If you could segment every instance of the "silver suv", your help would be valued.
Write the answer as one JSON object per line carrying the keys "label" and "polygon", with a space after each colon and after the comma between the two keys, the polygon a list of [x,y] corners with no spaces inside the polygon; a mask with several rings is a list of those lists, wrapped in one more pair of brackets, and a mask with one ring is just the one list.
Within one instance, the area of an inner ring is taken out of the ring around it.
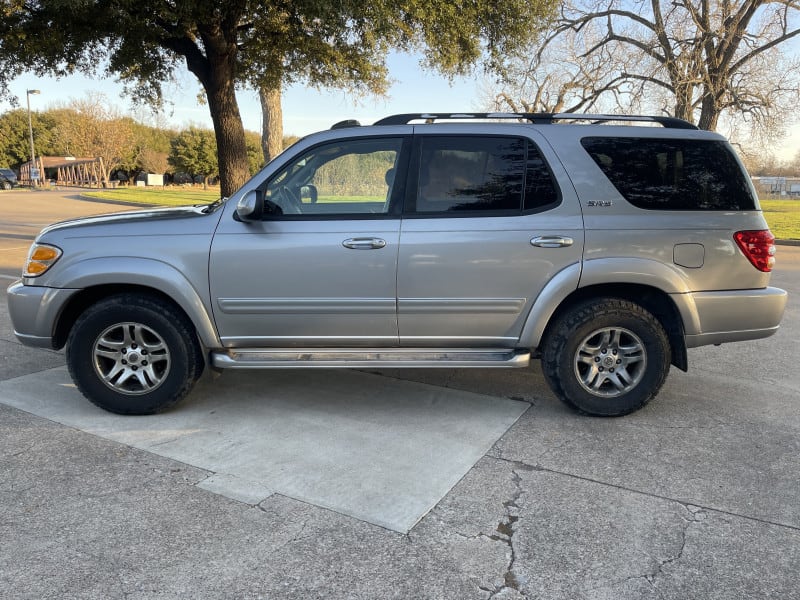
{"label": "silver suv", "polygon": [[624,415],[641,407],[659,392],[671,365],[687,370],[687,348],[767,337],[776,332],[787,301],[786,292],[768,286],[775,248],[748,176],[725,138],[672,118],[550,114],[410,115],[388,117],[367,128],[349,121],[303,139],[274,160],[230,198],[205,206],[132,212],[65,222],[45,228],[33,243],[21,280],[9,287],[8,300],[16,335],[26,345],[65,349],[68,366],[76,385],[90,401],[114,413],[145,414],[167,409],[186,395],[205,368],[525,367],[537,356],[553,392],[570,406],[593,415]]}

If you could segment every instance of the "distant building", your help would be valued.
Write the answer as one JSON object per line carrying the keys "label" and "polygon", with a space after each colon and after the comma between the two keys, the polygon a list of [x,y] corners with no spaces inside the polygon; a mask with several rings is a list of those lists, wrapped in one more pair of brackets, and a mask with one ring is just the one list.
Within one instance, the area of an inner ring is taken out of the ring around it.
{"label": "distant building", "polygon": [[754,176],[752,179],[758,193],[763,196],[786,197],[800,197],[800,176],[792,177],[770,176]]}

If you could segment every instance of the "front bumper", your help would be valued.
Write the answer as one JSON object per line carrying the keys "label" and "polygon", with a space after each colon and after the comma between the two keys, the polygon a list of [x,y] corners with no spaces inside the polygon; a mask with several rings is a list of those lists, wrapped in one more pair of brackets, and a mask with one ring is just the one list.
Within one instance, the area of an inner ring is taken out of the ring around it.
{"label": "front bumper", "polygon": [[686,346],[689,348],[712,344],[751,340],[768,337],[777,332],[787,303],[788,295],[786,291],[771,286],[763,289],[747,290],[735,290],[712,292],[698,292],[674,295],[682,315],[685,329]]}
{"label": "front bumper", "polygon": [[55,329],[59,316],[70,297],[80,290],[74,289],[63,289],[24,285],[20,280],[8,287],[7,293],[9,313],[16,337],[23,345],[46,348],[56,348],[54,340]]}

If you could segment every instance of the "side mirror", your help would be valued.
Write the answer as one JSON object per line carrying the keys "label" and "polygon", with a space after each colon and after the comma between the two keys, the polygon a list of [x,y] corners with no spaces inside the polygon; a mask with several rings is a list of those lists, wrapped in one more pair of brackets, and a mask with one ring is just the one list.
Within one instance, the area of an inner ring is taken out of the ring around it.
{"label": "side mirror", "polygon": [[301,187],[300,190],[301,202],[307,199],[311,204],[317,203],[318,199],[318,192],[316,186],[309,184]]}
{"label": "side mirror", "polygon": [[245,222],[261,221],[264,207],[262,191],[256,190],[252,190],[248,192],[238,201],[235,214],[238,220]]}

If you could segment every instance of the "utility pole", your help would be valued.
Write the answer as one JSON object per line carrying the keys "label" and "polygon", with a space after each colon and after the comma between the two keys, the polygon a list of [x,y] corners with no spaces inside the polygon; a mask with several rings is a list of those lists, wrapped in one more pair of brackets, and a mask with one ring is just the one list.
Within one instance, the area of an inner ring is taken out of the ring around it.
{"label": "utility pole", "polygon": [[32,121],[30,105],[30,94],[39,95],[41,90],[33,89],[31,90],[27,90],[27,104],[29,124],[30,148],[31,161],[30,174],[31,186],[33,187],[39,179],[39,170],[36,164],[34,142],[32,126]]}

